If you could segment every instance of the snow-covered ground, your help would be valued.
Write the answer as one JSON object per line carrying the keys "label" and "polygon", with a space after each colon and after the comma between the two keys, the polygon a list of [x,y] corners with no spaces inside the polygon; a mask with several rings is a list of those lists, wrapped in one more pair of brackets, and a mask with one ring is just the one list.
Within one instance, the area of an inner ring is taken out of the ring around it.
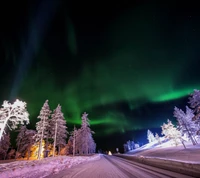
{"label": "snow-covered ground", "polygon": [[[157,167],[164,168],[169,170],[178,171],[183,173],[187,173],[191,175],[197,175],[197,173],[200,177],[200,144],[194,145],[192,145],[190,141],[185,143],[186,147],[186,150],[182,144],[177,145],[179,146],[174,146],[172,141],[164,141],[164,138],[162,138],[163,143],[160,146],[157,142],[157,141],[150,143],[149,143],[137,149],[131,151],[123,155],[130,157],[127,159],[131,159],[145,164],[153,165]],[[198,143],[200,143],[200,140],[198,140]]]}
{"label": "snow-covered ground", "polygon": [[91,156],[77,156],[73,157],[67,156],[61,156],[46,158],[41,160],[21,161],[17,161],[8,163],[0,164],[0,177],[3,178],[33,178],[37,177],[40,178],[45,177],[51,174],[55,174],[60,171],[66,168],[69,168],[73,166],[81,163],[100,159],[100,155],[95,155]]}

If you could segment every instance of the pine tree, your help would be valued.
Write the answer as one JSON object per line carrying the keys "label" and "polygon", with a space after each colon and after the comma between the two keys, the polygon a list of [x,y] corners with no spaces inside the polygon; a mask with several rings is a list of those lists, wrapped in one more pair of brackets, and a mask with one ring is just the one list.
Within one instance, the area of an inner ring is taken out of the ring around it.
{"label": "pine tree", "polygon": [[0,109],[0,141],[6,126],[7,125],[10,130],[15,129],[16,129],[19,124],[23,124],[22,125],[25,123],[28,124],[29,122],[29,115],[27,110],[26,109],[26,103],[21,101],[17,99],[13,104],[9,103],[8,101],[4,101],[2,106],[4,107]]}
{"label": "pine tree", "polygon": [[7,155],[8,150],[10,146],[10,134],[8,133],[6,134],[4,134],[0,142],[0,159],[5,159]]}
{"label": "pine tree", "polygon": [[48,100],[46,100],[40,112],[40,115],[37,117],[41,120],[40,121],[36,123],[36,130],[37,132],[35,136],[36,140],[36,142],[39,142],[38,157],[38,159],[40,159],[42,150],[42,143],[43,139],[47,138],[48,136],[49,120],[49,116],[50,118],[51,111],[48,104]]}
{"label": "pine tree", "polygon": [[161,125],[162,131],[162,133],[160,134],[165,135],[165,138],[172,139],[177,147],[178,144],[180,139],[181,142],[181,132],[175,128],[175,127],[169,119],[167,120],[167,124],[163,123],[162,127]]}
{"label": "pine tree", "polygon": [[13,159],[15,155],[15,149],[12,148],[8,153],[7,155],[7,159]]}
{"label": "pine tree", "polygon": [[70,147],[72,144],[73,151],[73,156],[75,156],[76,152],[77,139],[78,133],[78,132],[75,126],[74,125],[74,129],[71,133],[71,137],[72,143],[71,145],[70,141],[69,139],[68,143]]}
{"label": "pine tree", "polygon": [[56,109],[54,111],[52,115],[51,124],[50,122],[51,128],[51,135],[54,141],[54,150],[53,157],[55,152],[55,147],[58,146],[58,154],[60,151],[61,146],[65,146],[66,144],[66,140],[68,132],[67,133],[66,120],[64,118],[63,114],[61,110],[61,106],[59,104]]}
{"label": "pine tree", "polygon": [[[70,136],[68,140],[68,143],[67,143],[67,154],[72,154],[75,155],[76,152],[75,152],[76,150],[74,148],[75,148],[73,144],[73,140],[74,140],[73,136]],[[74,150],[73,149],[74,149]],[[75,150],[75,151],[74,151]]]}
{"label": "pine tree", "polygon": [[195,136],[197,131],[196,126],[196,125],[192,119],[194,117],[193,110],[191,110],[187,105],[186,107],[186,111],[185,113],[180,109],[176,107],[174,109],[174,117],[178,118],[177,119],[179,128],[182,133],[183,136],[186,133],[188,137],[189,137],[193,144],[193,145],[197,144],[197,143],[194,136]]}
{"label": "pine tree", "polygon": [[155,138],[153,134],[150,130],[147,130],[147,138],[149,142],[150,143],[155,141]]}
{"label": "pine tree", "polygon": [[187,102],[191,105],[189,106],[194,109],[194,117],[191,119],[195,122],[196,126],[196,131],[197,129],[196,135],[200,135],[200,90],[198,90],[194,89],[194,91],[191,95],[190,93],[189,102]]}
{"label": "pine tree", "polygon": [[33,130],[26,129],[24,136],[21,140],[21,145],[19,151],[21,153],[25,155],[27,152],[27,160],[29,160],[31,153],[31,147],[34,145],[35,141],[35,137],[34,137],[36,133],[36,132],[37,131]]}
{"label": "pine tree", "polygon": [[[79,149],[79,153],[84,154],[89,154],[92,149],[94,149],[95,146],[96,148],[94,141],[92,137],[92,133],[93,135],[94,133],[95,132],[91,131],[88,117],[87,117],[88,115],[85,111],[84,114],[82,116],[82,123],[81,127],[79,131],[79,136],[81,136],[79,140],[78,140],[81,144]],[[91,145],[93,145],[93,147],[91,150]]]}
{"label": "pine tree", "polygon": [[27,129],[26,126],[21,126],[19,130],[19,134],[17,135],[16,142],[17,147],[15,159],[16,158],[20,155],[18,154],[22,154],[19,152],[21,146],[22,146],[21,142],[24,137],[25,139],[25,133]]}

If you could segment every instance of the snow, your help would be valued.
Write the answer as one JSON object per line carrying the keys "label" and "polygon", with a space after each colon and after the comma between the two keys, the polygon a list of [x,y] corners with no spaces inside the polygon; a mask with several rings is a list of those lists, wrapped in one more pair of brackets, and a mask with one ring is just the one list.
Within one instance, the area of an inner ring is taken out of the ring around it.
{"label": "snow", "polygon": [[95,154],[97,155],[89,156],[77,156],[73,157],[69,156],[61,156],[45,158],[41,160],[23,161],[17,161],[9,163],[0,164],[0,177],[3,178],[20,178],[24,177],[29,178],[34,178],[36,177],[41,178],[47,176],[51,174],[55,174],[64,169],[69,168],[76,165],[90,161],[100,159],[100,155]]}
{"label": "snow", "polygon": [[[200,175],[200,145],[194,145],[193,146],[191,142],[187,142],[185,143],[186,147],[186,150],[181,143],[177,146],[173,146],[174,142],[171,140],[166,140],[163,136],[161,139],[163,143],[161,145],[156,141],[147,144],[137,149],[130,151],[122,157],[146,164],[170,170],[177,171],[182,173],[186,173],[190,175]],[[197,141],[200,142],[200,140]]]}

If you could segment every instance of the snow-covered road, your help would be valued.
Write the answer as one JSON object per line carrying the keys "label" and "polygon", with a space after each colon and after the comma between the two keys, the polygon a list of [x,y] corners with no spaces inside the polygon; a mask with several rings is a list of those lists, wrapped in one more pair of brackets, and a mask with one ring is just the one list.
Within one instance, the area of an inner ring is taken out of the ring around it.
{"label": "snow-covered road", "polygon": [[173,178],[188,178],[191,176],[186,176],[182,174],[176,173],[161,169],[141,164],[137,163],[117,157],[113,156],[101,155],[101,159],[85,163],[80,164],[69,169],[66,169],[56,174],[47,176],[46,178],[99,178],[148,178],[146,177],[151,178],[151,177],[156,178],[175,177]]}

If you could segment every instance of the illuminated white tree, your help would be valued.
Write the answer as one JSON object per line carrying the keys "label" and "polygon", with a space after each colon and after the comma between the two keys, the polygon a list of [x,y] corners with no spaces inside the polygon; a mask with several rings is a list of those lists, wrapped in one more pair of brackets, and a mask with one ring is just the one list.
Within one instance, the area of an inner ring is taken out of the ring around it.
{"label": "illuminated white tree", "polygon": [[161,140],[159,135],[158,134],[157,132],[155,135],[155,139],[157,140],[159,144],[161,144]]}
{"label": "illuminated white tree", "polygon": [[194,117],[191,119],[195,122],[196,126],[196,135],[200,135],[200,90],[195,89],[193,93],[191,94],[190,95],[188,104],[189,102],[190,106],[190,107],[194,109]]}
{"label": "illuminated white tree", "polygon": [[8,127],[10,130],[15,129],[19,126],[17,125],[20,124],[24,125],[24,123],[29,124],[29,114],[26,108],[26,102],[23,102],[17,99],[13,104],[9,103],[8,101],[4,101],[2,106],[3,106],[0,110],[0,140],[1,138],[6,126],[8,126]]}
{"label": "illuminated white tree", "polygon": [[50,125],[51,130],[50,130],[52,138],[53,138],[54,142],[53,153],[53,157],[55,154],[55,147],[58,146],[58,154],[60,151],[61,146],[65,146],[66,144],[66,140],[68,132],[67,133],[66,120],[65,121],[64,116],[61,110],[61,106],[59,104],[56,109],[54,111],[51,117]]}
{"label": "illuminated white tree", "polygon": [[36,123],[36,130],[37,132],[35,136],[36,142],[39,142],[38,157],[39,160],[41,155],[42,149],[42,144],[43,138],[44,140],[47,136],[48,137],[49,120],[49,119],[51,112],[50,108],[49,107],[48,100],[46,100],[40,112],[40,115],[37,117],[41,120],[40,121]]}
{"label": "illuminated white tree", "polygon": [[192,120],[194,116],[193,111],[194,110],[190,109],[187,105],[186,107],[186,111],[184,114],[184,111],[176,107],[174,109],[174,117],[178,118],[177,119],[179,128],[182,133],[182,135],[186,134],[189,138],[192,141],[193,145],[197,144],[197,143],[194,136],[195,136],[197,132],[197,128],[195,122]]}
{"label": "illuminated white tree", "polygon": [[150,143],[155,141],[156,140],[153,134],[150,130],[147,130],[147,138],[149,142]]}
{"label": "illuminated white tree", "polygon": [[79,134],[77,142],[79,142],[79,153],[83,154],[87,154],[92,152],[95,152],[94,148],[95,149],[96,149],[96,145],[92,137],[92,133],[93,135],[94,133],[95,132],[91,131],[88,117],[87,117],[88,115],[85,111],[84,114],[82,116],[82,124],[80,130],[78,132],[78,136]]}
{"label": "illuminated white tree", "polygon": [[167,123],[168,124],[163,123],[162,127],[161,125],[162,131],[162,133],[160,133],[166,137],[164,138],[172,139],[177,147],[178,144],[180,140],[181,142],[181,132],[178,130],[177,129],[168,118]]}

